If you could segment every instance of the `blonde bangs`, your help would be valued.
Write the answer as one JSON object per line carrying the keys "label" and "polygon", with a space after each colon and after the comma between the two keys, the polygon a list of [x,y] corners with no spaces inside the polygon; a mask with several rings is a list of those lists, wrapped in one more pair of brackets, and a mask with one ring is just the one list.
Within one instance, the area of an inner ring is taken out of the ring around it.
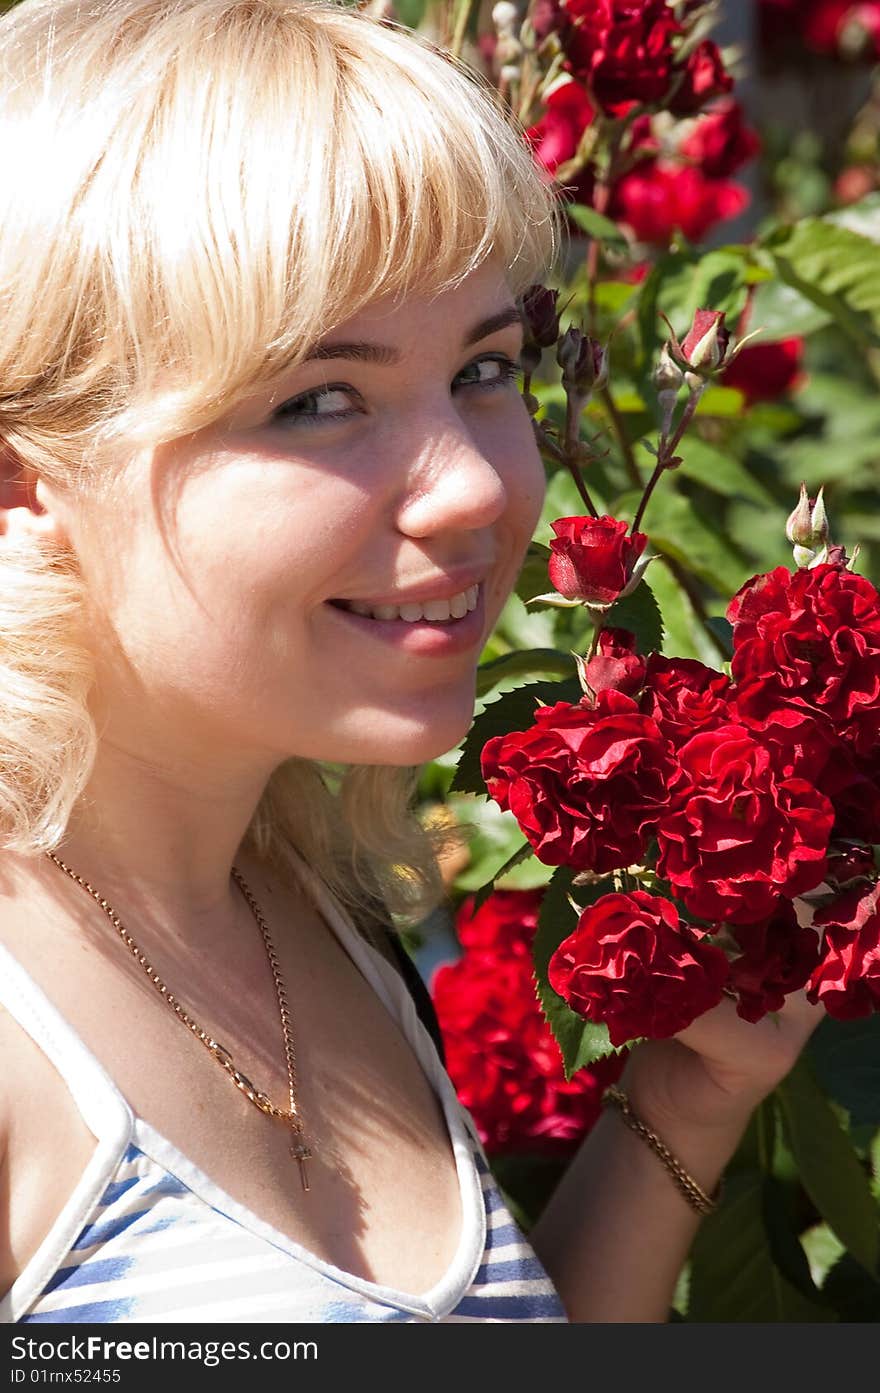
{"label": "blonde bangs", "polygon": [[[53,41],[28,74],[16,60],[15,12],[0,24],[4,65],[17,76],[6,99],[8,126],[20,104],[30,108],[12,162],[28,168],[29,212],[4,233],[18,321],[30,310],[26,339],[33,352],[13,356],[13,336],[4,335],[6,363],[20,390],[0,403],[0,427],[24,457],[51,469],[56,423],[68,461],[81,444],[158,443],[208,424],[244,394],[296,363],[321,336],[380,295],[441,292],[493,254],[506,269],[514,294],[543,272],[558,242],[558,212],[521,136],[482,81],[417,36],[324,0],[277,4],[274,0],[119,1],[93,12],[73,4],[51,4]],[[42,96],[61,88],[66,100],[51,103],[56,129],[32,118]],[[38,0],[20,10],[21,24],[48,8]]]}

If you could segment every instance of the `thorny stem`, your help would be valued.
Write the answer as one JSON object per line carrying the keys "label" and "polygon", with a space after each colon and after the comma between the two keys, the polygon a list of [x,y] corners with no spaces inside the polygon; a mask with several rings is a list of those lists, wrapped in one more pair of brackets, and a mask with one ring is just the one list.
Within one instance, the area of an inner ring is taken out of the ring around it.
{"label": "thorny stem", "polygon": [[671,467],[671,462],[675,456],[675,452],[693,418],[706,384],[702,384],[692,390],[678,425],[670,438],[661,436],[658,446],[658,454],[656,466],[646,486],[632,525],[633,533],[638,530],[648,502],[655,487],[664,472]]}

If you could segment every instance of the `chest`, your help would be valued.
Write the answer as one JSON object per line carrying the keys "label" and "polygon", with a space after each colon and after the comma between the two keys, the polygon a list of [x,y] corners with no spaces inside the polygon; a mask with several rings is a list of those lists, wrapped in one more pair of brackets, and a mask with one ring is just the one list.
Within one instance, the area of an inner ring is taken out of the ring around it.
{"label": "chest", "polygon": [[[319,921],[305,926],[300,918],[298,938],[277,944],[294,1041],[296,1094],[310,1151],[307,1193],[286,1126],[257,1109],[116,942],[94,944],[62,935],[51,942],[32,942],[25,966],[115,1083],[133,1110],[229,1197],[317,1256],[354,1275],[414,1293],[427,1290],[443,1275],[453,1256],[461,1229],[458,1179],[443,1112],[411,1047],[375,990]],[[238,1069],[283,1109],[289,1105],[284,1033],[271,975],[258,955],[229,951],[177,985],[176,995],[194,1020],[228,1049]],[[10,1158],[13,1200],[19,1196],[19,1222],[29,1248],[49,1230],[62,1196],[72,1192],[92,1145],[60,1076],[29,1055],[28,1042],[17,1040],[18,1074],[40,1071],[43,1107],[24,1109],[14,1101],[28,1092],[9,1092],[17,1115]]]}

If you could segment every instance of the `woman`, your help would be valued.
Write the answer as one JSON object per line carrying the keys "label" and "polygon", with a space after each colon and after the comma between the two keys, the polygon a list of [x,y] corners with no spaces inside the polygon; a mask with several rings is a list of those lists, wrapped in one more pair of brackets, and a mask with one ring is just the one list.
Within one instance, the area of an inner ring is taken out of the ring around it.
{"label": "woman", "polygon": [[[0,555],[0,1055],[0,1136],[4,1161],[0,1313],[6,1321],[660,1320],[700,1216],[643,1139],[615,1113],[602,1120],[527,1244],[509,1217],[376,924],[376,908],[419,915],[437,894],[431,848],[407,811],[414,767],[456,744],[469,725],[479,650],[511,588],[540,510],[543,475],[514,375],[522,336],[515,298],[553,253],[553,208],[522,144],[474,80],[414,37],[332,4],[277,0],[105,0],[82,11],[74,0],[27,0],[0,23],[4,208],[0,230],[0,433],[27,503],[7,511]],[[794,1005],[766,1028],[742,1025],[728,1002],[680,1037],[636,1051],[625,1080],[634,1111],[656,1129],[703,1192],[712,1190],[756,1103],[794,1061],[814,1014]]]}

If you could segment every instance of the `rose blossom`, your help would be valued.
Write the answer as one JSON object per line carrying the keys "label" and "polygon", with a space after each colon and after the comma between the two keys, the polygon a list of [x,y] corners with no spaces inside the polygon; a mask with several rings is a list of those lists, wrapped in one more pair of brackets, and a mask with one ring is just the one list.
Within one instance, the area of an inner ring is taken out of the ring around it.
{"label": "rose blossom", "polygon": [[586,82],[608,116],[623,116],[637,104],[655,104],[663,99],[671,85],[673,56],[672,39],[682,31],[664,0],[564,0],[564,12],[568,21],[560,31],[560,39],[572,73]]}
{"label": "rose blossom", "polygon": [[550,542],[551,556],[548,565],[550,580],[556,591],[569,599],[577,599],[591,605],[607,607],[620,597],[632,580],[639,559],[648,540],[644,533],[629,533],[627,522],[606,516],[597,518],[579,516],[557,519],[551,525],[556,536]]}
{"label": "rose blossom", "polygon": [[726,614],[734,629],[732,672],[737,683],[762,682],[767,699],[796,704],[826,717],[859,753],[868,753],[876,745],[880,705],[880,595],[868,580],[832,563],[792,572],[781,566],[748,582],[731,601]]}
{"label": "rose blossom", "polygon": [[489,1154],[513,1152],[568,1155],[599,1117],[603,1087],[620,1076],[626,1057],[610,1056],[566,1080],[560,1050],[541,1011],[535,992],[531,947],[536,929],[543,890],[494,891],[475,914],[472,898],[464,902],[455,919],[463,956],[456,962],[439,968],[431,984],[450,1074],[462,1104],[469,1110]]}
{"label": "rose blossom", "polygon": [[829,799],[804,778],[781,777],[774,762],[773,749],[743,725],[731,723],[697,734],[677,751],[683,778],[676,788],[673,808],[658,825],[658,874],[668,879],[691,912],[707,919],[741,923],[769,916],[780,893],[792,897],[815,887],[822,880],[834,811]]}
{"label": "rose blossom", "polygon": [[504,810],[510,809],[541,862],[603,873],[638,861],[669,802],[669,787],[678,770],[671,749],[654,721],[640,713],[632,697],[607,689],[597,694],[595,708],[583,701],[575,705],[564,702],[537,708],[531,729],[494,737],[485,744],[481,757],[483,777],[490,797]]}
{"label": "rose blossom", "polygon": [[576,930],[562,942],[550,960],[548,974],[550,985],[573,1009],[591,1021],[605,1023],[615,1047],[640,1037],[663,1038],[676,1034],[720,1001],[729,968],[724,952],[687,931],[671,901],[637,891],[604,895],[581,913]]}
{"label": "rose blossom", "polygon": [[690,241],[699,242],[717,224],[740,214],[749,205],[749,193],[733,181],[708,179],[699,168],[683,166],[664,160],[644,162],[622,177],[613,187],[609,215],[628,225],[637,241],[666,246],[679,229]]}
{"label": "rose blossom", "polygon": [[733,78],[725,69],[720,51],[714,41],[708,39],[699,43],[689,56],[681,79],[673,87],[667,108],[676,116],[687,116],[695,114],[714,98],[726,95],[733,89]]}
{"label": "rose blossom", "polygon": [[745,123],[742,108],[738,102],[730,100],[724,103],[703,116],[679,148],[679,153],[699,166],[704,175],[713,178],[727,178],[752,159],[760,151],[760,141],[756,132]]}
{"label": "rose blossom", "polygon": [[732,932],[742,952],[730,964],[729,986],[738,996],[737,1014],[751,1022],[756,1022],[769,1012],[781,1009],[786,995],[804,987],[819,960],[819,938],[815,929],[800,925],[791,900],[780,898],[768,919],[733,926]]}
{"label": "rose blossom", "polygon": [[684,743],[699,731],[726,722],[730,717],[729,698],[731,683],[728,677],[696,660],[679,658],[668,658],[655,652],[648,656],[644,692],[639,708],[655,720],[663,733],[676,745]]}
{"label": "rose blossom", "polygon": [[829,1014],[838,1019],[854,1019],[880,1009],[880,886],[874,884],[867,889],[860,887],[851,890],[815,914],[813,924],[825,930],[821,958],[810,980],[807,994],[810,1001],[821,1003]]}
{"label": "rose blossom", "polygon": [[637,654],[635,636],[629,631],[607,626],[600,631],[596,653],[583,663],[583,677],[591,691],[595,693],[610,688],[634,696],[641,688],[645,680],[646,664],[645,658]]}
{"label": "rose blossom", "polygon": [[556,83],[544,99],[544,112],[538,122],[526,131],[526,137],[538,162],[551,174],[555,174],[558,167],[573,158],[577,151],[582,135],[591,123],[594,115],[593,108],[584,89],[575,81]]}

